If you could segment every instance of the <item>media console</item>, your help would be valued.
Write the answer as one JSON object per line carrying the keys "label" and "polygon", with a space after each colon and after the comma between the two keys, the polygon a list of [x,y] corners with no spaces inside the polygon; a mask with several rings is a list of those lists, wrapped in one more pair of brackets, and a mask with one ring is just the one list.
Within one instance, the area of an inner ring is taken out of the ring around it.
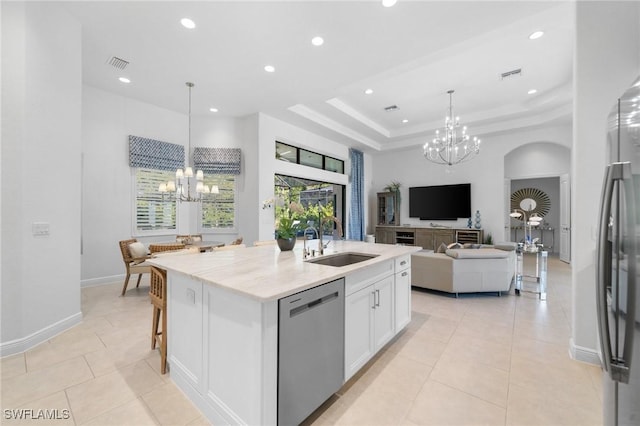
{"label": "media console", "polygon": [[464,228],[413,227],[399,226],[376,226],[376,230],[375,234],[377,243],[392,244],[399,244],[415,246],[420,246],[424,249],[435,250],[443,243],[447,245],[456,242],[463,244],[467,243],[480,244],[483,242],[483,230]]}

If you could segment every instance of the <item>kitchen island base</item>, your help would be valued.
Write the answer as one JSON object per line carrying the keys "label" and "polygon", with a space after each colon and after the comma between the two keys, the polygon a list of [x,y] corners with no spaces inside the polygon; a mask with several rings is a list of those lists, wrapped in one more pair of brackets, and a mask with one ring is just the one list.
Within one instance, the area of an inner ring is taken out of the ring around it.
{"label": "kitchen island base", "polygon": [[[151,260],[155,265],[167,270],[168,296],[168,357],[170,375],[176,384],[213,424],[278,425],[279,301],[288,297],[344,277],[344,340],[343,361],[340,366],[343,384],[410,322],[410,258],[414,248],[340,241],[333,243],[340,252],[356,251],[376,255],[372,259],[344,267],[335,267],[305,262],[300,251],[281,252],[275,247],[255,247],[227,252],[165,257]],[[348,299],[356,309],[348,307]]]}

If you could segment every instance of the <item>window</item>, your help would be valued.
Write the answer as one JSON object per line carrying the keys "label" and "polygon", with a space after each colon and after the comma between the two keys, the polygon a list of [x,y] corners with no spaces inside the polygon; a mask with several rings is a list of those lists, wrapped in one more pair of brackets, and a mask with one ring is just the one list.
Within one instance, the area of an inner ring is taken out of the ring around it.
{"label": "window", "polygon": [[299,148],[276,141],[276,159],[296,164],[299,164],[311,167],[344,174],[344,161]]}
{"label": "window", "polygon": [[145,234],[162,233],[152,231],[176,230],[176,203],[175,196],[168,194],[162,195],[158,190],[159,185],[175,178],[175,172],[169,171],[140,168],[135,168],[135,192],[136,196],[135,205],[135,235]]}
{"label": "window", "polygon": [[[341,224],[341,229],[344,222],[344,186],[342,185],[276,174],[274,177],[274,193],[277,199],[283,200],[284,205],[294,201],[301,203],[305,211],[303,214],[295,214],[294,219],[299,221],[303,224],[302,228],[298,230],[298,235],[303,235],[305,228],[310,227],[317,228],[319,221],[319,205],[332,211],[332,215],[338,218]],[[323,235],[329,236],[333,235],[337,225],[331,221],[327,221],[323,226],[322,231]],[[276,202],[275,211],[276,217],[283,207]]]}
{"label": "window", "polygon": [[235,231],[236,227],[236,184],[235,175],[225,174],[215,174],[213,175],[205,175],[205,184],[209,186],[214,185],[218,186],[219,194],[204,194],[201,211],[201,231],[211,230],[228,231]]}

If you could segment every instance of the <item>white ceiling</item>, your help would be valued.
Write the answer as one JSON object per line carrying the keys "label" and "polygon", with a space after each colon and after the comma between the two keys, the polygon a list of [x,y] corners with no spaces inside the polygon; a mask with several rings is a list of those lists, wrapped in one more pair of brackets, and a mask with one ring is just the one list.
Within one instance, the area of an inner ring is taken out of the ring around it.
{"label": "white ceiling", "polygon": [[[570,120],[572,95],[573,24],[571,2],[509,1],[399,1],[393,8],[385,8],[377,1],[255,1],[68,2],[63,4],[83,25],[83,79],[86,84],[187,114],[188,100],[187,81],[194,82],[192,114],[237,118],[261,111],[353,146],[368,150],[385,150],[420,145],[443,124],[449,101],[446,91],[454,88],[454,110],[474,136],[512,129],[550,124]],[[106,63],[113,55],[131,62],[123,72]],[[198,24],[195,30],[186,30],[178,21],[188,16]],[[522,75],[502,80],[499,74],[521,67]],[[539,28],[546,32],[542,39],[528,40],[528,35]],[[309,41],[318,34],[326,40],[323,46],[315,47]],[[132,80],[128,86],[117,81],[120,75]],[[275,65],[275,73],[264,72],[264,65]],[[398,105],[396,112],[383,111],[388,105]],[[368,87],[375,91],[370,96],[363,93]],[[532,88],[539,90],[534,96],[526,93]],[[209,107],[219,108],[219,113],[209,113]]]}

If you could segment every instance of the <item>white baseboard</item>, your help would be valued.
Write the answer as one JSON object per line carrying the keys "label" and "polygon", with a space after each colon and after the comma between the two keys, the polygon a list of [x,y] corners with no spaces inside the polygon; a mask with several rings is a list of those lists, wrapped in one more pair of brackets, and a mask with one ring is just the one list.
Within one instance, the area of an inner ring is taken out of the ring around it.
{"label": "white baseboard", "polygon": [[[126,274],[119,275],[115,275],[103,277],[81,280],[81,288],[98,286],[108,284],[112,284],[115,282],[119,282],[123,285]],[[137,280],[137,274],[132,276],[130,279],[130,284],[132,280]]]}
{"label": "white baseboard", "polygon": [[82,322],[82,312],[79,312],[22,338],[0,343],[0,358],[11,355],[22,353],[69,329]]}
{"label": "white baseboard", "polygon": [[597,351],[590,348],[582,347],[575,344],[573,338],[570,339],[569,353],[571,358],[575,360],[599,366],[601,365],[600,357]]}

